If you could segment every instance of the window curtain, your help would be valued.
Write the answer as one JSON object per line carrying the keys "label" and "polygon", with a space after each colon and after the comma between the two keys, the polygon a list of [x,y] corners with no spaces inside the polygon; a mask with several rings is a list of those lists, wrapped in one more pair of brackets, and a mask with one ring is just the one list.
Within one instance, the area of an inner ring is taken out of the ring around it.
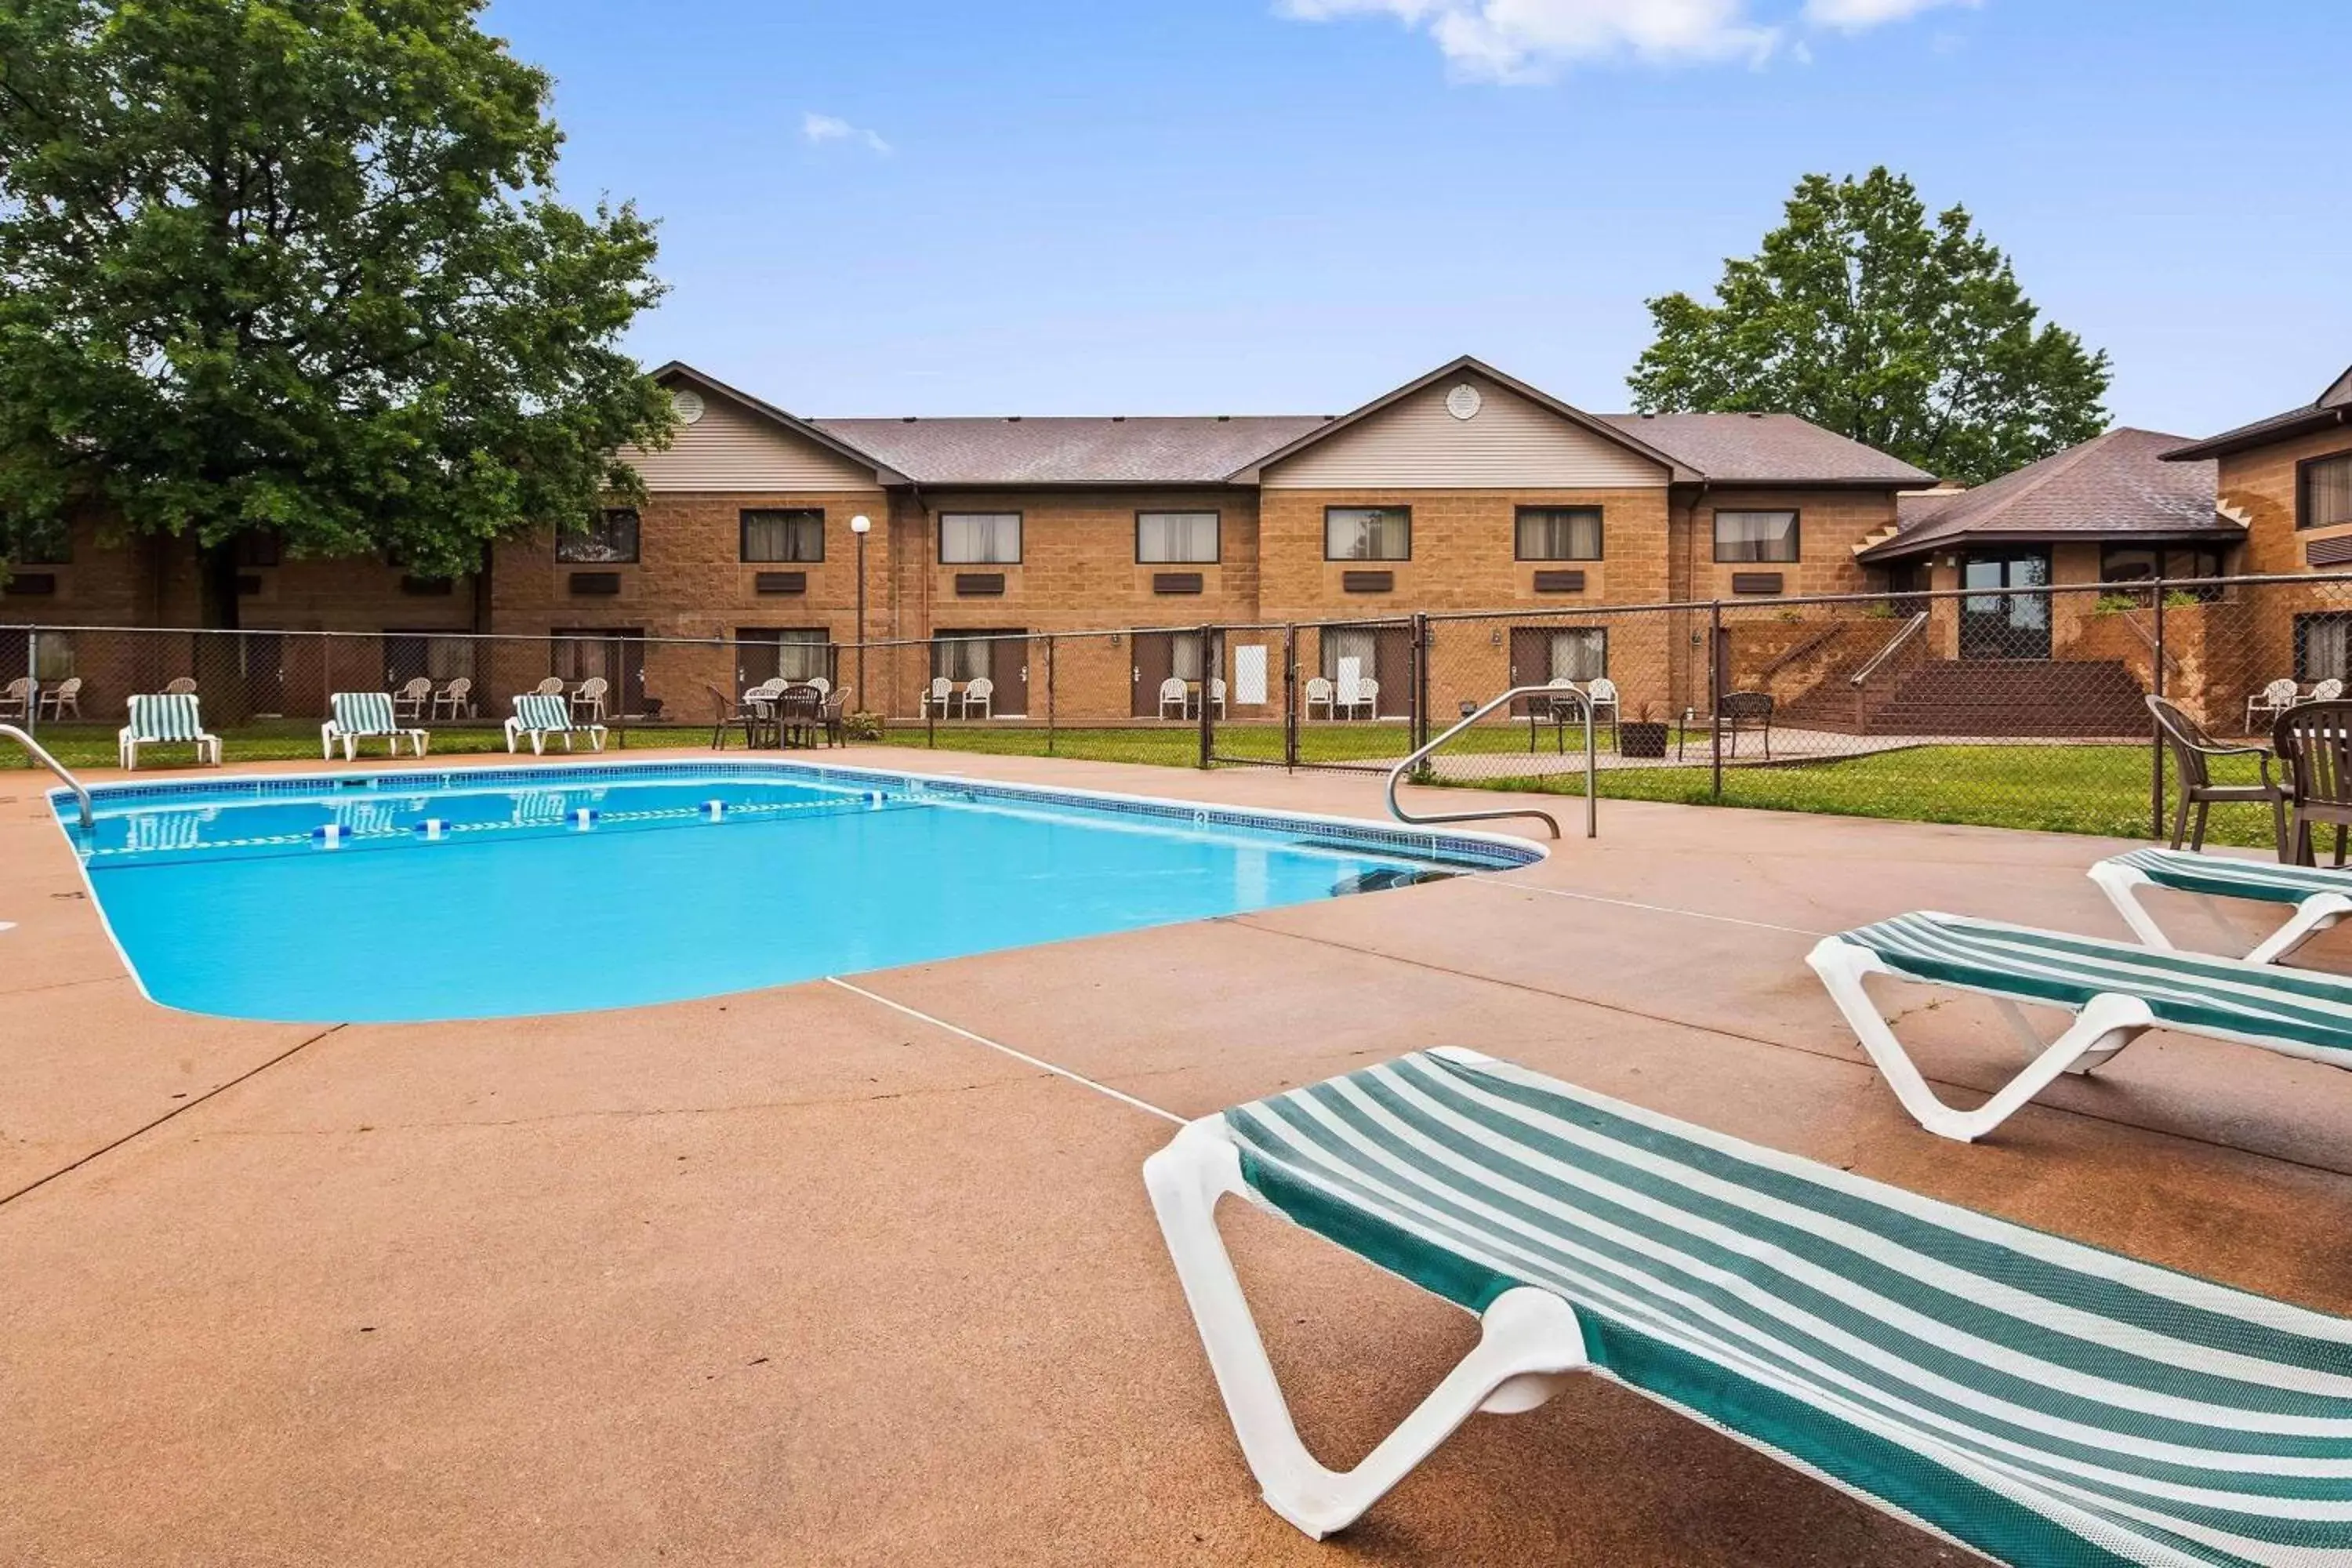
{"label": "window curtain", "polygon": [[1599,560],[1601,554],[1601,513],[1594,510],[1527,510],[1518,514],[1517,552],[1522,560]]}
{"label": "window curtain", "polygon": [[1550,679],[1565,679],[1583,683],[1606,676],[1606,633],[1597,628],[1580,628],[1554,633],[1551,638]]}
{"label": "window curtain", "polygon": [[941,514],[941,553],[943,562],[954,564],[1016,563],[1020,558],[1020,518],[1018,514]]}
{"label": "window curtain", "polygon": [[1139,517],[1138,557],[1144,563],[1212,563],[1218,559],[1218,514],[1212,512],[1143,513]]}

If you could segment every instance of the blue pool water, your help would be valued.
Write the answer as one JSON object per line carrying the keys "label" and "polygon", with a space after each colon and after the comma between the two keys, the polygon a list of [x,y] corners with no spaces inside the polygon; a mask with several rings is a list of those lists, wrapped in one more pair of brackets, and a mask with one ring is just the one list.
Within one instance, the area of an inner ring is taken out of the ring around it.
{"label": "blue pool water", "polygon": [[1306,901],[1410,879],[1419,872],[1514,865],[1534,854],[1485,840],[1370,829],[1320,822],[774,764],[696,766],[675,763],[233,781],[104,790],[84,861],[100,909],[151,998],[194,1012],[267,1020],[389,1022],[536,1015],[664,1002]]}

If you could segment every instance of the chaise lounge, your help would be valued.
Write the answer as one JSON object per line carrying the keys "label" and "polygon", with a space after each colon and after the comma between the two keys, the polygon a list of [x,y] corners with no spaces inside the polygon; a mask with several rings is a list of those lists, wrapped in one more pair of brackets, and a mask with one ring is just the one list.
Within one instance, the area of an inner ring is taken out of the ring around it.
{"label": "chaise lounge", "polygon": [[2205,854],[2151,848],[2129,852],[2097,863],[2088,872],[2137,938],[2148,947],[2175,952],[2175,946],[2140,900],[2141,889],[2155,887],[2202,896],[2293,906],[2294,912],[2284,925],[2244,955],[2249,962],[2266,964],[2285,956],[2314,935],[2352,916],[2352,870],[2261,862]]}
{"label": "chaise lounge", "polygon": [[535,754],[542,754],[548,736],[562,736],[566,752],[571,751],[573,734],[587,734],[595,752],[602,752],[607,730],[602,723],[575,723],[569,698],[562,693],[533,692],[516,695],[512,700],[514,712],[502,725],[509,753],[517,752],[520,736],[529,736]]}
{"label": "chaise lounge", "polygon": [[379,738],[387,742],[387,756],[398,756],[402,741],[405,738],[415,755],[421,758],[427,752],[428,735],[423,728],[401,724],[394,695],[382,692],[341,692],[331,694],[331,717],[320,729],[322,760],[331,760],[334,746],[340,742],[347,762],[355,759],[358,741]]}
{"label": "chaise lounge", "polygon": [[[2352,1322],[2204,1281],[1724,1136],[1466,1051],[1439,1048],[1190,1122],[1144,1169],[1153,1204],[1244,1456],[1274,1511],[1318,1539],[1354,1521],[1474,1414],[1532,1410],[1581,1370],[1610,1378],[1892,1514],[2000,1562],[2041,1565],[2321,1564],[2352,1558]],[[1400,1427],[1349,1472],[1328,1470],[1301,1444],[1213,1217],[1215,1202],[1239,1195],[1481,1317],[1482,1340]]]}
{"label": "chaise lounge", "polygon": [[[1995,1129],[2063,1072],[2089,1073],[2155,1026],[2232,1041],[2287,1055],[2352,1067],[2352,977],[2060,932],[1937,912],[1915,912],[1822,940],[1808,957],[1864,1049],[1904,1106],[1928,1131],[1968,1142]],[[2025,1068],[1979,1107],[1964,1112],[1940,1102],[1863,985],[1874,974],[1989,995],[2000,1005],[2027,1054]],[[2075,1021],[2053,1041],[2043,1041],[2020,1010],[2021,1003],[2072,1011]]]}
{"label": "chaise lounge", "polygon": [[196,764],[221,765],[222,740],[203,728],[198,697],[192,691],[169,691],[159,694],[132,694],[128,700],[128,723],[118,731],[118,763],[128,772],[136,769],[142,746],[186,743],[194,746]]}

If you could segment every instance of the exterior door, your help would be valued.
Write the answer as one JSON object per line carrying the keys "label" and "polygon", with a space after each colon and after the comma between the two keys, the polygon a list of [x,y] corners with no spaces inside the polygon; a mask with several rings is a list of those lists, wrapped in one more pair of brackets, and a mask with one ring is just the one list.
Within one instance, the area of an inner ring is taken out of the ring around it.
{"label": "exterior door", "polygon": [[2000,592],[2004,589],[2047,587],[2051,581],[2051,559],[2047,550],[2015,550],[1969,552],[1963,566],[1963,587],[1969,591],[1961,602],[1959,648],[1965,659],[2048,659],[2052,651],[2050,599],[2047,594]]}
{"label": "exterior door", "polygon": [[1024,716],[1028,713],[1028,644],[1025,630],[1018,629],[1000,635],[990,646],[990,672],[994,687],[992,707],[992,715]]}
{"label": "exterior door", "polygon": [[[1551,678],[1551,631],[1543,627],[1516,627],[1511,629],[1509,644],[1510,657],[1507,683],[1511,687],[1546,684]],[[1522,697],[1510,705],[1510,712],[1517,716],[1526,716],[1531,700]]]}
{"label": "exterior door", "polygon": [[1173,633],[1136,634],[1132,638],[1131,694],[1131,715],[1137,717],[1160,717],[1160,694],[1162,683],[1174,674],[1175,652]]}
{"label": "exterior door", "polygon": [[285,712],[284,637],[278,633],[243,633],[236,637],[245,704],[244,712],[250,716],[279,716]]}

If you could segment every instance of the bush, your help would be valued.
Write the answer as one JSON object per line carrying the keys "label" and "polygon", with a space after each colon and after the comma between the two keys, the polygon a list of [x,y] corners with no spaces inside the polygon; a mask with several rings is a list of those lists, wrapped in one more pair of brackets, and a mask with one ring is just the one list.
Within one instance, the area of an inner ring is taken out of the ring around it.
{"label": "bush", "polygon": [[885,722],[883,716],[875,712],[860,710],[844,716],[843,731],[845,739],[851,742],[880,742],[884,737]]}
{"label": "bush", "polygon": [[[2145,607],[2137,597],[2130,594],[2106,594],[2099,596],[2094,606],[2094,614],[2100,616],[2107,616],[2128,613]],[[2171,602],[2168,595],[2168,604]]]}

